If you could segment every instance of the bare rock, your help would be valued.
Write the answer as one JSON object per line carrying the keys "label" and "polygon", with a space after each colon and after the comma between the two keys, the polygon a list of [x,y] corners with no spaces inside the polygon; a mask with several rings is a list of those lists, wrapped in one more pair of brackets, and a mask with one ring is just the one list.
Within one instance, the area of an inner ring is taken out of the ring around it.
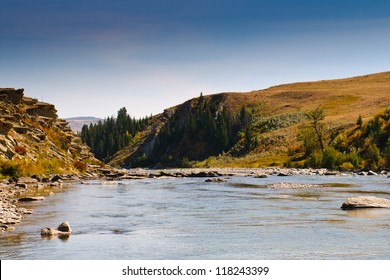
{"label": "bare rock", "polygon": [[4,224],[0,224],[0,231],[14,231],[15,229],[14,227]]}
{"label": "bare rock", "polygon": [[70,227],[69,223],[66,221],[62,223],[56,228],[45,228],[41,230],[41,235],[44,236],[61,235],[65,235],[69,236],[72,232],[72,230]]}
{"label": "bare rock", "polygon": [[360,196],[358,197],[353,197],[349,198],[342,204],[341,209],[346,210],[364,208],[390,208],[390,199],[381,198],[369,196]]}
{"label": "bare rock", "polygon": [[214,177],[215,178],[210,178],[204,181],[207,182],[216,182],[214,183],[222,182],[226,182],[226,179],[222,178],[218,178]]}
{"label": "bare rock", "polygon": [[14,187],[22,188],[23,189],[27,189],[28,188],[27,184],[23,183],[18,183],[14,185],[16,186]]}
{"label": "bare rock", "polygon": [[33,184],[37,184],[38,182],[38,180],[34,178],[30,177],[22,177],[18,179],[18,184],[27,184],[25,185]]}
{"label": "bare rock", "polygon": [[62,182],[63,180],[63,179],[60,175],[56,175],[51,178],[51,182],[55,182],[59,181]]}
{"label": "bare rock", "polygon": [[336,171],[329,171],[331,170],[327,171],[322,175],[329,176],[333,176],[340,175],[340,172]]}
{"label": "bare rock", "polygon": [[264,174],[257,174],[259,175],[255,175],[254,178],[268,178],[268,175]]}
{"label": "bare rock", "polygon": [[193,172],[188,175],[188,177],[217,177],[221,175],[222,174],[220,174],[216,171],[201,171],[199,172]]}

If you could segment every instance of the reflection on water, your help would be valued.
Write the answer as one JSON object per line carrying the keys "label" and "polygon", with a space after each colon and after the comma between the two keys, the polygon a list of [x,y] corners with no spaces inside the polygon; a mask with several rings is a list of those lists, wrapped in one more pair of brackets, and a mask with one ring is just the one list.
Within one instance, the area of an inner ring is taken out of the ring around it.
{"label": "reflection on water", "polygon": [[59,238],[58,239],[65,242],[69,240],[70,236],[71,235],[44,235],[46,236],[41,236],[42,240],[51,240]]}
{"label": "reflection on water", "polygon": [[381,218],[390,218],[390,209],[369,208],[368,208],[366,209],[355,209],[347,211],[347,216],[349,217],[366,218],[370,219]]}
{"label": "reflection on water", "polygon": [[[364,194],[389,198],[389,178],[378,176],[369,177],[303,176],[280,177],[271,176],[260,180],[249,177],[230,177],[226,183],[206,184],[202,178],[194,178],[124,181],[117,185],[104,186],[94,182],[74,186],[46,198],[44,202],[24,205],[35,210],[35,214],[26,217],[21,225],[17,225],[15,232],[0,235],[0,259],[346,259],[389,259],[390,245],[388,238],[390,226],[390,209],[366,209],[343,211],[339,208],[347,197]],[[40,228],[57,226],[65,220],[69,221],[74,233],[66,239],[54,238],[40,238]],[[285,182],[324,185],[315,189],[270,189],[265,186],[277,182]]]}

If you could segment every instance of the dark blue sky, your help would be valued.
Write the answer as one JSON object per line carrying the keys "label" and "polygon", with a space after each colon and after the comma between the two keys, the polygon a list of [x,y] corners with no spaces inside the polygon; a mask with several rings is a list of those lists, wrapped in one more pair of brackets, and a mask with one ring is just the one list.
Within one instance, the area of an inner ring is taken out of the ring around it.
{"label": "dark blue sky", "polygon": [[248,91],[288,82],[336,78],[389,70],[390,16],[390,1],[361,0],[335,1],[278,0],[274,1],[255,0],[199,0],[195,1],[177,0],[78,0],[0,0],[0,87],[25,87],[26,94],[56,104],[61,116],[93,115],[102,117],[113,114],[122,106],[126,106],[129,112],[137,116],[161,112],[164,108],[175,105],[199,94],[209,94],[224,91]]}

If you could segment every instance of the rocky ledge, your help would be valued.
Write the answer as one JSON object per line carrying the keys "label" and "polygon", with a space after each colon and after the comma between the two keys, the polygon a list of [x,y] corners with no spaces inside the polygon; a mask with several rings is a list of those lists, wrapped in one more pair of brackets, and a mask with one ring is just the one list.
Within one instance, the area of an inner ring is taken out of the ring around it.
{"label": "rocky ledge", "polygon": [[370,196],[360,196],[358,197],[353,197],[349,198],[342,204],[341,209],[346,210],[365,208],[390,208],[390,199],[381,198]]}
{"label": "rocky ledge", "polygon": [[58,118],[55,106],[24,95],[24,89],[4,88],[0,88],[0,157],[4,160],[29,160],[35,163],[39,158],[54,159],[72,165],[75,159],[80,159],[95,158],[88,147],[82,143],[81,139],[70,129],[67,121]]}

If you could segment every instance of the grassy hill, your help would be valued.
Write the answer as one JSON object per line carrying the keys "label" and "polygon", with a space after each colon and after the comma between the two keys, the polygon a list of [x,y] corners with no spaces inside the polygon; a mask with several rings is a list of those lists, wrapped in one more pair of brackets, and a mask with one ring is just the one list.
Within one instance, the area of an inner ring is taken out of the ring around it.
{"label": "grassy hill", "polygon": [[[297,139],[297,134],[302,125],[307,124],[305,113],[320,107],[325,115],[324,123],[327,127],[329,142],[333,139],[336,132],[353,130],[359,115],[366,122],[380,112],[390,107],[390,71],[368,75],[342,79],[295,83],[275,86],[267,89],[242,93],[236,92],[223,93],[191,99],[185,103],[166,109],[163,113],[153,117],[146,128],[135,136],[132,143],[114,155],[110,161],[111,165],[131,167],[142,165],[158,165],[165,154],[165,159],[170,157],[173,165],[212,166],[232,166],[255,167],[274,165],[283,165],[291,158],[298,158],[302,152],[300,143]],[[221,124],[220,115],[228,113],[231,120],[236,121],[244,107],[251,116],[250,124],[241,128],[234,137],[234,142],[223,150],[215,148],[215,142],[206,141],[211,134],[207,134],[197,126],[197,131],[193,131],[194,138],[190,136],[191,132],[185,131],[184,127],[188,127],[189,119],[195,118],[200,111],[211,111],[212,117],[215,121],[215,132]],[[161,131],[165,131],[168,126],[171,131],[184,130],[187,136],[185,144],[180,138],[168,144],[162,147],[159,143],[161,136]],[[196,148],[202,156],[196,158]],[[204,137],[194,137],[200,134],[204,134]],[[191,153],[187,155],[186,150],[191,149]],[[202,152],[207,149],[207,156]],[[159,149],[157,154],[156,143]]]}

